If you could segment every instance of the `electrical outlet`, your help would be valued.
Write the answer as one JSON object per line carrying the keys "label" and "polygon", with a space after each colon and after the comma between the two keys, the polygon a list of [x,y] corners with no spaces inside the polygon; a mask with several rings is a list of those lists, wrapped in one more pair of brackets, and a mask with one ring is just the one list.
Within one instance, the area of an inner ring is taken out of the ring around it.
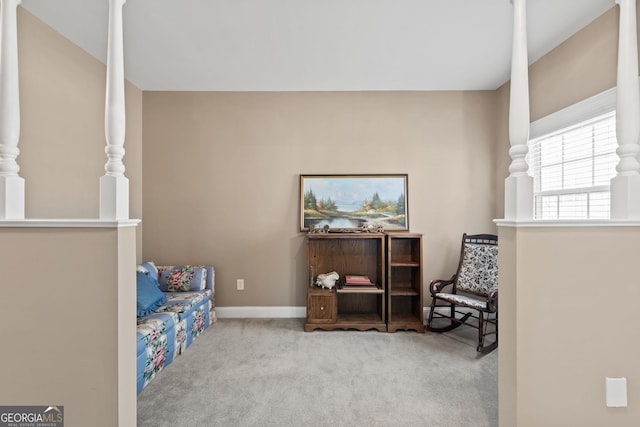
{"label": "electrical outlet", "polygon": [[627,407],[627,382],[626,377],[618,378],[614,378],[606,377],[606,388],[605,386],[606,394],[606,407]]}
{"label": "electrical outlet", "polygon": [[244,279],[237,279],[237,290],[244,290]]}

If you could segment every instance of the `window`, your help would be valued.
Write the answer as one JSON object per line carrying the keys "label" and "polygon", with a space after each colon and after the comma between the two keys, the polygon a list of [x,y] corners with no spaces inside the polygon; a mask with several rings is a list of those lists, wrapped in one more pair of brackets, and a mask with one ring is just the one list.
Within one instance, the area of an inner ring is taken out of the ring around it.
{"label": "window", "polygon": [[529,153],[527,157],[529,172],[534,181],[534,219],[608,219],[610,215],[610,181],[615,175],[619,159],[616,153],[617,144],[615,131],[616,125],[615,111],[611,111],[533,139],[529,143]]}

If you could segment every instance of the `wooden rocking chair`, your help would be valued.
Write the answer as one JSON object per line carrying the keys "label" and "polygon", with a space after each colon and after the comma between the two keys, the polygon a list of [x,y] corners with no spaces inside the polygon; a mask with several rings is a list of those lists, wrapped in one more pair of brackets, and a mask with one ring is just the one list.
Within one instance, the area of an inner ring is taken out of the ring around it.
{"label": "wooden rocking chair", "polygon": [[[468,235],[464,233],[462,239],[461,252],[457,272],[448,280],[433,280],[429,285],[432,301],[427,323],[427,330],[438,332],[444,332],[452,330],[464,324],[478,329],[478,340],[477,351],[486,354],[498,347],[498,267],[497,263],[498,249],[498,236],[488,234]],[[436,308],[444,305],[437,305],[437,301],[444,301],[449,307],[451,312],[447,315],[436,312]],[[447,326],[437,327],[432,325],[433,317],[449,319]],[[485,336],[495,334],[495,341],[485,346]],[[494,325],[493,331],[487,331],[487,325]],[[469,318],[475,318],[477,322],[466,323]],[[456,310],[457,306],[464,307],[465,311]],[[494,318],[490,318],[491,313],[495,314]]]}

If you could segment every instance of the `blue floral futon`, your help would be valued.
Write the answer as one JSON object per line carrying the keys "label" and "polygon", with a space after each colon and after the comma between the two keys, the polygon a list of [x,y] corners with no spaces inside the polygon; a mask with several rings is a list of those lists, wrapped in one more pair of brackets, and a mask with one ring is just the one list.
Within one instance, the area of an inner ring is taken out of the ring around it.
{"label": "blue floral futon", "polygon": [[137,281],[138,293],[137,344],[137,392],[140,393],[159,372],[166,367],[215,321],[214,268],[208,265],[157,266],[150,261],[138,266]]}

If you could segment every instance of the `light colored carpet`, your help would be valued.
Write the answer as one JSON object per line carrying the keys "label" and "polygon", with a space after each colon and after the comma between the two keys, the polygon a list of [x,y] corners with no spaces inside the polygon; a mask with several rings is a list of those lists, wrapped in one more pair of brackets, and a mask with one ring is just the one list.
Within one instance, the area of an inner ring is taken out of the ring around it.
{"label": "light colored carpet", "polygon": [[138,397],[138,426],[279,426],[414,426],[481,427],[498,425],[497,350],[486,356],[475,352],[475,330],[463,327],[446,334],[406,332],[391,333],[347,331],[326,331],[303,332],[304,319],[220,319],[167,368],[160,373]]}

